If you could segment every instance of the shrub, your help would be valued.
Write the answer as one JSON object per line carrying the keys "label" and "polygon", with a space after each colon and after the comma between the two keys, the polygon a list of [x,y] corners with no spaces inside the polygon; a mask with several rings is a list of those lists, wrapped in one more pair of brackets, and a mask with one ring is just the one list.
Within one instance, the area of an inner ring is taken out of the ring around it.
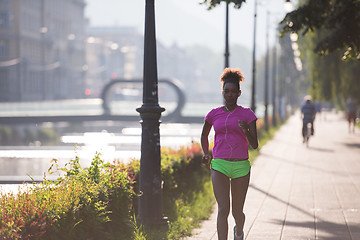
{"label": "shrub", "polygon": [[46,211],[46,204],[44,207],[44,203],[38,201],[36,195],[32,194],[32,189],[27,189],[23,192],[22,192],[16,196],[10,194],[6,196],[2,195],[0,201],[0,213],[1,211],[0,220],[1,224],[0,231],[0,235],[1,239],[32,239],[41,237],[53,224],[53,219],[47,216]]}
{"label": "shrub", "polygon": [[[87,169],[81,169],[77,158],[69,163],[65,169],[55,169],[65,172],[64,177],[59,177],[58,181],[53,182],[48,180],[41,184],[37,184],[27,188],[25,192],[21,192],[16,195],[8,194],[2,195],[0,205],[1,215],[0,219],[1,227],[0,237],[3,239],[103,239],[108,233],[110,229],[116,229],[116,232],[125,231],[121,233],[126,236],[131,236],[131,231],[127,229],[130,222],[132,200],[135,195],[133,191],[133,174],[132,172],[113,164],[103,164],[98,153],[93,160],[91,166]],[[53,159],[53,166],[48,170],[52,171],[57,162]]]}
{"label": "shrub", "polygon": [[[159,239],[158,235],[146,231],[136,225],[135,217],[137,200],[136,193],[138,188],[137,181],[140,163],[137,159],[126,165],[118,162],[104,164],[101,158],[101,154],[96,154],[91,163],[90,167],[85,169],[81,168],[78,157],[66,164],[64,168],[59,168],[56,158],[52,160],[49,170],[49,174],[59,173],[59,178],[55,181],[46,180],[40,184],[29,185],[16,195],[10,194],[1,194],[0,205],[0,239],[7,239],[142,239]],[[170,223],[169,232],[161,232],[162,236],[167,235],[169,239],[177,239],[184,236],[190,235],[192,229],[200,220],[204,218],[204,214],[194,210],[196,205],[200,205],[203,210],[204,196],[210,192],[204,189],[204,185],[209,183],[209,169],[201,165],[201,149],[199,144],[193,144],[176,151],[168,148],[162,148],[162,177],[164,181],[164,215],[169,217]],[[206,197],[209,203],[206,211],[210,212],[214,198]]]}
{"label": "shrub", "polygon": [[0,126],[0,145],[16,145],[21,143],[21,139],[19,131],[15,128],[11,127],[12,128],[5,126]]}
{"label": "shrub", "polygon": [[44,145],[49,145],[59,143],[60,139],[59,135],[54,129],[48,128],[39,128],[37,132],[37,140],[41,142],[43,146]]}

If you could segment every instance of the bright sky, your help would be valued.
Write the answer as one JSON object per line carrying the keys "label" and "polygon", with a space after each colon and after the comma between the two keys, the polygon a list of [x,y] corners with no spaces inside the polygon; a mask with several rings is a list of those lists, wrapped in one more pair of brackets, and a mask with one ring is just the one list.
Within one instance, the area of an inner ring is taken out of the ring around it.
{"label": "bright sky", "polygon": [[[175,43],[182,47],[197,44],[205,45],[217,52],[223,52],[225,47],[225,2],[211,11],[206,10],[206,6],[199,4],[200,0],[155,0],[156,35],[158,40],[168,46]],[[85,11],[86,18],[89,18],[91,26],[133,26],[137,28],[140,34],[144,32],[145,0],[86,0],[87,4]],[[253,41],[254,17],[254,0],[247,0],[240,9],[235,9],[232,4],[230,5],[229,18],[229,34],[230,44],[238,44],[252,49]],[[285,15],[283,4],[285,0],[258,0],[257,30],[256,43],[258,53],[263,54],[266,47],[266,11],[270,11],[269,30],[269,40],[271,46],[275,41],[275,34],[276,22],[280,21]]]}

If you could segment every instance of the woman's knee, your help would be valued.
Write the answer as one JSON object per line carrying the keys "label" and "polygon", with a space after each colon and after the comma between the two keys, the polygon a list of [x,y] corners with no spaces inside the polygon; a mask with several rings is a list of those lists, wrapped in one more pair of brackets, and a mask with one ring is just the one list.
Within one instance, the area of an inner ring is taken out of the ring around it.
{"label": "woman's knee", "polygon": [[234,209],[232,210],[232,214],[234,218],[236,221],[243,220],[245,219],[245,215],[242,210],[238,210]]}
{"label": "woman's knee", "polygon": [[230,205],[224,205],[222,206],[218,205],[218,216],[227,218],[230,212]]}

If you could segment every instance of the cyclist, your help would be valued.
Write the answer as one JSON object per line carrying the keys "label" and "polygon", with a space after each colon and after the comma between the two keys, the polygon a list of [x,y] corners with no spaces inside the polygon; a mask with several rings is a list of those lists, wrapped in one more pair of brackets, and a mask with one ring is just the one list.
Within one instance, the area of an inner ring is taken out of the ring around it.
{"label": "cyclist", "polygon": [[311,125],[311,135],[314,135],[314,121],[316,113],[316,109],[314,104],[312,103],[311,98],[310,96],[305,96],[304,99],[305,103],[302,105],[301,110],[301,114],[303,122],[302,130],[303,142],[305,142],[305,138],[307,130],[307,124],[310,123]]}

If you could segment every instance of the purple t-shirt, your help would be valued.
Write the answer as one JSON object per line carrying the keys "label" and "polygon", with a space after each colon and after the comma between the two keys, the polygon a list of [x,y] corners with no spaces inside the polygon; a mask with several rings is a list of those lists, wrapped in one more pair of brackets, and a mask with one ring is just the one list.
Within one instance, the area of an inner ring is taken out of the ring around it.
{"label": "purple t-shirt", "polygon": [[214,109],[213,109],[206,115],[205,120],[214,127],[215,135],[213,153],[213,158],[231,158],[248,159],[248,142],[246,136],[241,128],[238,123],[239,120],[245,121],[249,124],[257,118],[251,109],[240,106],[230,112],[224,111],[222,106]]}

